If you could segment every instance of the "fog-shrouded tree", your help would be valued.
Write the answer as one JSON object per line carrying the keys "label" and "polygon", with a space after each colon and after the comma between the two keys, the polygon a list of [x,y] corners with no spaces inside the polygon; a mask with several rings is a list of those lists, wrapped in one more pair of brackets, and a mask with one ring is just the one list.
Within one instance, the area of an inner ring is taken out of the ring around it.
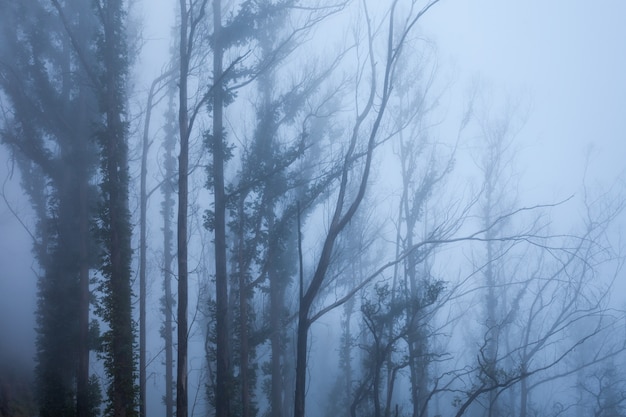
{"label": "fog-shrouded tree", "polygon": [[178,168],[177,244],[177,273],[178,277],[177,288],[177,316],[176,403],[176,417],[187,417],[188,413],[188,267],[188,240],[189,164],[189,144],[196,118],[200,109],[206,102],[205,93],[199,93],[203,97],[199,102],[195,102],[190,99],[189,89],[195,74],[194,69],[200,51],[198,45],[203,34],[202,29],[207,10],[208,0],[197,0],[189,2],[180,0],[178,4],[179,18],[178,49],[177,65],[173,66],[178,69],[177,83],[178,87],[178,129],[179,145]]}
{"label": "fog-shrouded tree", "polygon": [[[343,155],[344,161],[342,166],[331,219],[313,275],[307,282],[307,288],[302,288],[298,314],[296,357],[296,378],[294,416],[301,417],[305,415],[305,401],[308,339],[311,322],[310,312],[326,279],[334,248],[338,238],[359,208],[365,196],[375,149],[381,138],[380,132],[394,85],[396,65],[402,54],[404,45],[419,20],[438,1],[433,1],[404,10],[397,1],[393,1],[388,9],[384,30],[378,31],[380,23],[371,22],[367,2],[363,2],[364,24],[366,28],[365,50],[366,62],[362,67],[368,69],[368,81],[362,78],[357,78],[357,86],[361,86],[359,82],[366,83],[363,104],[359,106]],[[384,45],[381,62],[376,54],[376,34],[384,39]]]}
{"label": "fog-shrouded tree", "polygon": [[[483,183],[481,207],[483,224],[486,226],[503,213],[509,211],[517,189],[511,164],[512,147],[519,129],[512,114],[505,114],[501,116],[479,121],[480,131],[485,144],[484,154],[478,163],[483,177]],[[493,374],[497,372],[499,357],[505,350],[507,331],[507,316],[515,315],[517,307],[515,296],[511,303],[507,303],[509,290],[506,284],[512,284],[504,281],[506,273],[503,267],[507,252],[511,251],[513,245],[509,242],[499,242],[497,238],[502,235],[506,223],[502,223],[489,230],[485,244],[485,257],[483,273],[485,290],[483,323],[485,328],[485,337],[484,364],[487,374]],[[493,390],[488,393],[487,417],[497,416],[501,415],[497,390]]]}
{"label": "fog-shrouded tree", "polygon": [[[103,356],[110,381],[107,411],[113,415],[132,415],[134,411],[134,342],[132,326],[130,261],[131,257],[128,200],[127,124],[125,114],[127,61],[124,5],[120,2],[86,4],[78,1],[28,2],[12,5],[4,15],[2,73],[3,89],[11,105],[4,114],[8,121],[2,139],[33,169],[36,165],[46,182],[36,179],[26,188],[37,192],[40,236],[36,252],[43,270],[39,293],[40,303],[38,325],[38,398],[41,415],[89,415],[96,411],[90,400],[89,363],[89,271],[100,257],[102,300],[97,308],[108,327],[103,339]],[[93,180],[100,159],[100,193],[97,199]]]}
{"label": "fog-shrouded tree", "polygon": [[[150,132],[153,108],[163,99],[159,94],[163,88],[167,88],[171,82],[172,71],[166,71],[153,80],[148,93],[146,107],[144,111],[144,123],[141,141],[141,154],[139,198],[139,260],[138,264],[139,282],[139,400],[139,411],[140,417],[145,417],[146,413],[147,348],[147,314],[146,310],[147,300],[147,283],[148,219],[148,200],[152,194],[158,187],[148,190],[147,186],[148,172],[148,157],[153,140],[150,139]],[[164,253],[164,261],[171,261],[171,247],[167,246],[169,242],[164,242],[168,249]],[[171,148],[171,130],[167,130],[165,141]],[[171,229],[163,229],[164,237],[171,233]],[[164,292],[171,292],[171,285],[164,287]],[[163,216],[170,216],[169,210]],[[165,226],[171,227],[167,222]],[[165,199],[172,198],[168,195]],[[171,169],[167,165],[167,170]],[[169,182],[169,177],[165,180]],[[169,334],[171,335],[171,328]]]}
{"label": "fog-shrouded tree", "polygon": [[615,361],[609,359],[604,366],[588,374],[584,381],[580,382],[582,390],[586,392],[592,399],[587,405],[580,404],[577,406],[586,408],[593,413],[593,417],[606,417],[610,416],[621,417],[626,415],[626,388]]}
{"label": "fog-shrouded tree", "polygon": [[100,203],[97,233],[103,247],[100,269],[102,274],[100,289],[102,297],[99,307],[99,312],[109,328],[103,335],[103,358],[108,379],[107,414],[117,417],[133,416],[137,414],[136,357],[133,319],[132,315],[131,260],[131,238],[132,230],[130,221],[129,200],[128,134],[126,81],[128,76],[129,59],[127,45],[125,2],[121,0],[110,0],[105,2],[96,2],[93,7],[99,23],[96,54],[99,59],[94,69],[99,81],[98,101],[101,118],[96,134],[100,150],[101,172],[100,190],[102,199]]}
{"label": "fog-shrouded tree", "polygon": [[167,108],[165,116],[165,125],[163,129],[164,138],[163,143],[163,173],[164,179],[160,187],[163,195],[163,200],[161,204],[161,213],[163,217],[163,263],[162,267],[163,279],[163,295],[161,299],[161,310],[164,316],[161,332],[164,342],[165,357],[164,361],[165,371],[165,393],[163,399],[167,417],[174,417],[174,392],[175,382],[173,373],[174,369],[174,342],[173,338],[174,324],[174,314],[175,299],[172,291],[173,265],[174,255],[173,251],[174,237],[174,229],[173,220],[175,204],[176,178],[176,159],[174,155],[174,151],[177,139],[178,130],[175,106],[175,91],[171,83],[167,92]]}
{"label": "fog-shrouded tree", "polygon": [[[533,392],[542,397],[537,388],[556,381],[566,381],[581,370],[599,364],[624,350],[624,339],[608,337],[620,326],[621,314],[609,308],[608,299],[615,278],[621,269],[621,257],[608,237],[609,226],[623,210],[623,203],[605,195],[593,201],[584,201],[585,215],[579,226],[564,234],[552,232],[549,225],[549,213],[545,211],[529,211],[530,217],[512,217],[506,214],[519,211],[506,205],[516,198],[515,182],[510,173],[512,135],[515,131],[511,120],[506,117],[482,124],[481,131],[488,146],[480,165],[484,182],[481,194],[480,217],[485,227],[497,221],[497,227],[491,227],[484,239],[486,259],[473,268],[486,279],[479,290],[486,293],[479,320],[484,327],[470,365],[454,374],[459,384],[450,392],[455,392],[456,416],[478,413],[488,415],[514,414],[524,416],[547,412],[549,406],[571,408],[564,398],[542,399],[547,402],[542,411],[532,399]],[[571,199],[543,206],[550,211],[563,210],[572,203]]]}
{"label": "fog-shrouded tree", "polygon": [[97,198],[93,180],[98,162],[94,126],[98,120],[97,81],[92,72],[96,57],[91,45],[96,36],[97,22],[90,6],[79,1],[53,2],[27,1],[2,4],[2,31],[0,43],[0,84],[4,96],[2,142],[11,148],[22,171],[23,187],[31,199],[37,219],[34,253],[41,268],[38,284],[36,397],[41,415],[72,415],[85,416],[93,414],[96,405],[89,397],[89,351],[93,344],[89,339],[89,307],[90,301],[89,270],[96,265],[97,249],[91,229]]}
{"label": "fog-shrouded tree", "polygon": [[[344,7],[342,2],[323,7],[304,8],[303,23],[290,28],[282,23],[299,8],[296,1],[275,2],[271,1],[242,2],[229,14],[223,15],[221,2],[215,1],[212,8],[213,20],[212,48],[213,52],[213,83],[209,107],[212,118],[212,127],[204,136],[212,159],[208,172],[210,189],[213,194],[213,208],[207,211],[205,224],[215,235],[215,321],[212,330],[213,344],[209,352],[209,361],[216,361],[216,373],[210,396],[214,402],[217,416],[235,412],[247,416],[256,414],[253,397],[257,378],[254,361],[256,348],[269,339],[272,353],[272,367],[270,407],[273,415],[282,415],[286,396],[283,378],[284,345],[285,293],[295,271],[294,255],[295,241],[294,227],[297,214],[297,188],[305,205],[322,192],[323,186],[302,187],[309,182],[299,170],[306,145],[304,128],[297,126],[298,115],[307,111],[307,99],[313,95],[330,71],[308,72],[286,89],[274,80],[281,63],[297,48],[309,29],[329,15]],[[226,177],[226,165],[234,154],[234,147],[223,123],[228,106],[232,105],[241,89],[254,82],[258,87],[255,128],[250,140],[241,147],[241,167],[233,180]],[[254,295],[261,285],[269,285],[270,323],[254,328],[255,314]],[[258,51],[253,55],[246,53],[246,47]]]}

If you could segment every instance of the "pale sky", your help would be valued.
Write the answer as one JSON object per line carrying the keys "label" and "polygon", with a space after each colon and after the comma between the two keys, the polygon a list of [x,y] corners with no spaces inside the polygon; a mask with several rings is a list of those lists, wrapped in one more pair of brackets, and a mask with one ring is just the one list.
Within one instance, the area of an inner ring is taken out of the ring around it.
{"label": "pale sky", "polygon": [[528,120],[520,135],[529,148],[524,156],[528,171],[534,172],[547,187],[555,191],[582,179],[582,166],[587,148],[592,144],[594,149],[591,160],[591,175],[610,181],[626,169],[626,27],[626,2],[619,0],[594,1],[540,0],[519,1],[505,0],[443,0],[423,22],[424,31],[437,43],[441,66],[454,67],[460,85],[476,77],[491,85],[497,94],[507,95],[529,104]]}

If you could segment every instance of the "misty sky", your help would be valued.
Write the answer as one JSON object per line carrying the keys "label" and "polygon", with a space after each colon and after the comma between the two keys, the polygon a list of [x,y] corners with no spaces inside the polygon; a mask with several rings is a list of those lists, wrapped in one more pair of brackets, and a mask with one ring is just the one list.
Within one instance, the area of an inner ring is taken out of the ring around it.
{"label": "misty sky", "polygon": [[597,175],[608,181],[624,172],[626,149],[626,28],[626,2],[618,0],[596,1],[554,1],[444,0],[423,23],[425,31],[438,45],[440,65],[454,71],[460,85],[479,77],[498,94],[510,96],[529,104],[528,120],[520,136],[527,147],[523,164],[529,180],[546,185],[549,193],[558,192],[565,186],[573,191],[581,180],[586,151],[592,144],[591,176]]}
{"label": "misty sky", "polygon": [[[624,172],[626,151],[626,2],[622,0],[578,1],[558,0],[443,0],[422,22],[423,34],[436,43],[440,72],[453,81],[447,103],[453,108],[456,100],[460,100],[471,84],[478,79],[497,97],[510,97],[521,102],[528,111],[527,121],[521,133],[520,166],[528,183],[527,187],[543,197],[558,198],[575,192],[580,187],[586,151],[592,144],[590,177],[600,179],[608,183]],[[0,334],[7,334],[6,328],[17,321],[24,324],[22,331],[14,330],[11,349],[31,356],[35,353],[32,344],[36,290],[31,258],[31,244],[27,235],[0,199]],[[168,35],[175,2],[151,2],[136,9],[145,17],[145,54],[137,63],[145,67],[139,74],[148,77],[157,75],[168,58],[169,41],[164,37]],[[28,202],[24,200],[15,178],[7,187],[7,197],[28,219]],[[6,149],[0,149],[0,184],[8,174]],[[152,79],[137,78],[137,84],[148,86]],[[0,342],[0,350],[8,348],[6,340]]]}

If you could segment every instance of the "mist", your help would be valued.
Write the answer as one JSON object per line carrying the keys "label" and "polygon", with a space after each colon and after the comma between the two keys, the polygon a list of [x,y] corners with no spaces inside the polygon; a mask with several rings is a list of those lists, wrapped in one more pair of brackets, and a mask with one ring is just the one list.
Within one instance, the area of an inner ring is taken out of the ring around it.
{"label": "mist", "polygon": [[625,4],[616,0],[593,4],[443,0],[275,0],[161,2],[129,1],[0,1],[0,416],[101,416],[383,417],[626,416],[626,334],[624,264],[626,117],[626,56],[623,52]]}

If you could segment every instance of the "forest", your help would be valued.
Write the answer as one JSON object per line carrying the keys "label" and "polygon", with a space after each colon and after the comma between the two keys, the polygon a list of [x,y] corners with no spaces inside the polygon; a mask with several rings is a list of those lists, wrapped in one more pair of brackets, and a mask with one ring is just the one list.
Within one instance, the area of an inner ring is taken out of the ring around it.
{"label": "forest", "polygon": [[[564,97],[558,83],[538,93],[538,105],[529,96],[454,72],[437,44],[437,33],[462,33],[466,8],[489,8],[489,1],[433,0],[181,0],[174,3],[133,0],[0,0],[0,277],[0,417],[203,417],[626,417],[626,323],[624,291],[626,176],[624,161],[626,85],[605,68],[625,68],[616,34],[611,45],[573,43],[545,56],[594,64],[594,79],[568,90],[581,94]],[[577,104],[594,110],[538,135],[532,120],[558,118],[558,110],[533,112],[550,95],[562,113]],[[612,23],[589,12],[589,26],[571,25],[591,39]],[[622,102],[593,102],[584,91],[610,91]],[[552,73],[548,59],[516,71]],[[577,22],[566,1],[558,2],[564,21]],[[541,9],[518,19],[539,28]],[[547,18],[556,28],[544,47],[568,27]],[[606,17],[626,9],[603,4]],[[610,139],[621,146],[602,154]],[[576,69],[553,79],[573,79]],[[511,53],[524,54],[523,47],[510,46]],[[564,165],[549,162],[558,154]]]}

